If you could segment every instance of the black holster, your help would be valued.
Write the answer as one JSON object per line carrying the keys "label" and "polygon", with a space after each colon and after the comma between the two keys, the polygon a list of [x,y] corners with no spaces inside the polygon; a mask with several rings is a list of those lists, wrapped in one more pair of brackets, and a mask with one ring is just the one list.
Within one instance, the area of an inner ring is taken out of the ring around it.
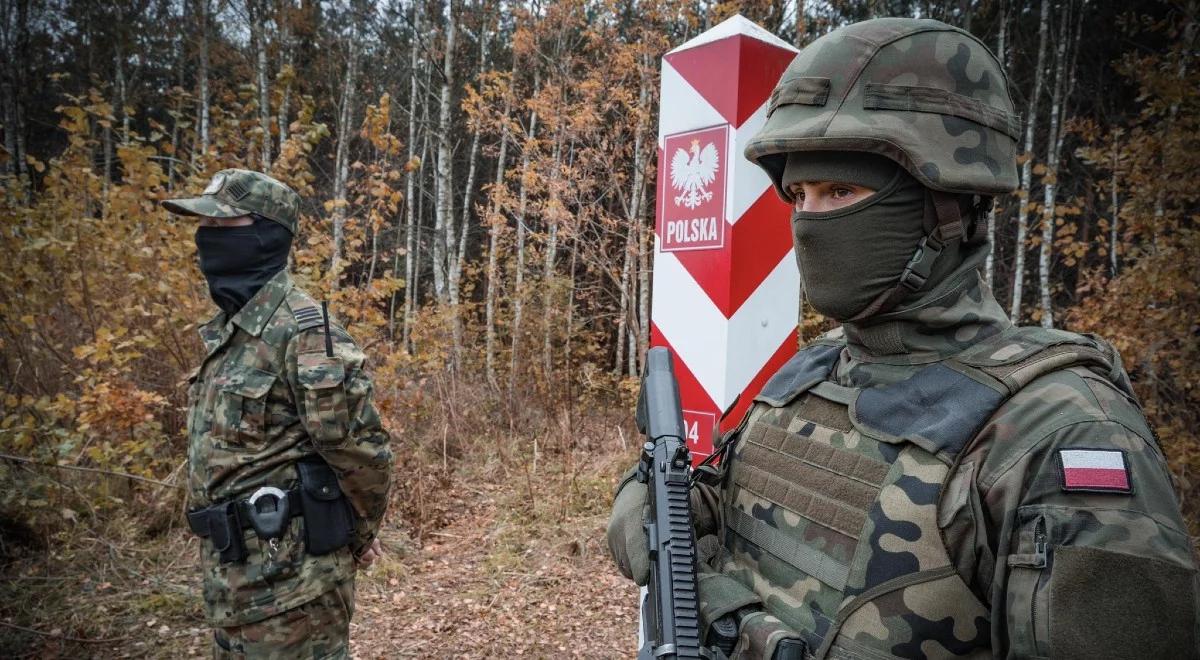
{"label": "black holster", "polygon": [[305,530],[305,546],[308,553],[314,555],[325,555],[350,544],[354,529],[353,518],[348,500],[342,493],[335,473],[323,459],[304,459],[297,463],[299,473],[301,497]]}
{"label": "black holster", "polygon": [[246,558],[247,554],[243,536],[243,527],[242,522],[239,518],[239,507],[236,502],[227,502],[223,504],[212,506],[206,510],[209,536],[214,548],[219,553],[220,563],[230,563],[241,562]]}

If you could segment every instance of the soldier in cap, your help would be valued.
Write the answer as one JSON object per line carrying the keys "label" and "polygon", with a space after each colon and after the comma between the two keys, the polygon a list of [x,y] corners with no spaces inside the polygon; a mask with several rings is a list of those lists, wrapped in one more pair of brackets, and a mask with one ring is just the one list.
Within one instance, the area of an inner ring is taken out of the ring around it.
{"label": "soldier in cap", "polygon": [[[963,30],[933,20],[877,19],[841,28],[811,43],[791,63],[770,98],[766,124],[746,148],[746,156],[766,171],[780,196],[793,206],[791,224],[802,282],[813,307],[842,326],[806,345],[761,389],[743,420],[717,445],[721,466],[700,468],[691,500],[702,558],[698,580],[705,641],[715,658],[914,658],[919,657],[1196,658],[1196,562],[1163,454],[1139,407],[1117,352],[1099,337],[1011,324],[979,274],[988,248],[981,228],[992,197],[1016,188],[1015,142],[1020,130],[1001,65],[982,43]],[[642,518],[646,490],[631,474],[620,484],[608,530],[609,546],[623,573],[644,585],[648,568]]]}
{"label": "soldier in cap", "polygon": [[206,616],[214,631],[214,658],[348,658],[349,623],[353,612],[355,570],[373,562],[382,551],[376,537],[386,505],[393,459],[387,434],[372,403],[372,386],[362,350],[310,295],[294,284],[286,268],[291,244],[297,230],[299,198],[287,185],[258,172],[233,169],[218,172],[200,197],[163,201],[170,212],[199,218],[195,237],[200,267],[219,313],[199,329],[207,355],[189,377],[187,429],[188,433],[189,527],[200,539]]}

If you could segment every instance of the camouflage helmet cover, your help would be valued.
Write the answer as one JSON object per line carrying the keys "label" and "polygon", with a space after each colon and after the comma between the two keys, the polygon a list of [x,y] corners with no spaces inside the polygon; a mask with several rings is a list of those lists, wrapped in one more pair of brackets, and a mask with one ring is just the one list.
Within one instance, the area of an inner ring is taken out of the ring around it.
{"label": "camouflage helmet cover", "polygon": [[255,213],[283,225],[294,235],[297,231],[299,202],[299,195],[285,184],[267,175],[255,171],[240,169],[227,169],[217,172],[199,197],[166,200],[161,203],[168,211],[182,215],[226,218]]}
{"label": "camouflage helmet cover", "polygon": [[1022,123],[1014,112],[1005,73],[995,57],[975,36],[939,21],[924,19],[884,18],[856,23],[831,32],[806,46],[789,65],[770,97],[766,124],[746,147],[745,156],[767,171],[781,197],[791,200],[781,181],[788,153],[810,151],[854,151],[876,153],[896,161],[929,189],[950,193],[998,194],[1014,190],[1017,184],[1015,154]]}

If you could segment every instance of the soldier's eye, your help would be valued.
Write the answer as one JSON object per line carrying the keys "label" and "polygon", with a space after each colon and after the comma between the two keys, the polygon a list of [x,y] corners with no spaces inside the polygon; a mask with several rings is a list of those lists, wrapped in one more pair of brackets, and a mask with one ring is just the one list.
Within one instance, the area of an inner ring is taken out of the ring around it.
{"label": "soldier's eye", "polygon": [[832,196],[836,199],[844,199],[853,195],[855,193],[852,189],[845,187],[835,187],[832,191]]}

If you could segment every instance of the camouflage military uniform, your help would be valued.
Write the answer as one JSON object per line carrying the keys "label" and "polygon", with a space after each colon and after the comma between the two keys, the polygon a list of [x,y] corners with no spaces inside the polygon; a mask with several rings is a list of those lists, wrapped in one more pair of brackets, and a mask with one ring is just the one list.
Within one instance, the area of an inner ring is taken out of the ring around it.
{"label": "camouflage military uniform", "polygon": [[[1099,342],[1062,332],[1012,326],[977,276],[939,302],[888,319],[886,333],[904,348],[883,353],[850,324],[806,347],[802,354],[823,353],[819,368],[796,381],[792,370],[764,388],[740,429],[727,439],[732,448],[722,483],[698,487],[707,492],[692,503],[717,502],[696,515],[708,525],[698,533],[719,535],[721,549],[701,573],[701,596],[708,620],[750,604],[762,609],[743,620],[738,658],[771,658],[780,639],[799,636],[816,658],[930,657],[1142,657],[1157,646],[1172,657],[1194,645],[1193,556],[1164,460],[1127,387],[1115,355]],[[1130,487],[1105,491],[1065,488],[1061,452],[1075,450],[1118,452],[1126,466]],[[972,397],[1015,390],[975,431]],[[1078,366],[1046,372],[1037,362],[1071,364]],[[930,373],[931,365],[955,365],[943,373]],[[1022,369],[1043,375],[1022,383]]]}
{"label": "camouflage military uniform", "polygon": [[[1004,193],[1016,186],[1015,139],[1019,128],[999,65],[983,45],[966,33],[936,21],[879,18],[837,30],[806,47],[785,72],[769,103],[767,124],[745,150],[790,202],[793,194],[784,180],[791,153],[843,151],[881,155],[897,163],[928,190],[925,237],[897,281],[838,329],[807,345],[765,385],[739,426],[721,441],[722,469],[703,473],[691,500],[703,557],[698,583],[704,623],[732,615],[739,624],[733,658],[883,658],[1028,657],[1083,658],[1196,657],[1196,562],[1163,456],[1138,406],[1116,352],[1099,338],[1011,325],[978,273],[987,247],[975,230],[985,205],[967,195]],[[616,509],[641,513],[623,483],[609,530],[610,547],[627,575],[644,568],[631,559],[629,514]]]}
{"label": "camouflage military uniform", "polygon": [[[355,557],[375,539],[386,505],[393,459],[387,434],[372,403],[372,382],[364,369],[365,355],[344,329],[332,321],[327,338],[321,307],[283,271],[273,276],[232,318],[223,311],[199,329],[207,356],[189,378],[187,428],[188,432],[189,506],[194,509],[245,498],[264,485],[287,490],[297,487],[299,460],[319,456],[331,467],[353,511],[354,532],[349,546],[318,557],[305,552],[305,517],[294,517],[274,547],[258,538],[252,528],[243,530],[247,556],[243,562],[222,563],[214,544],[206,538],[201,547],[206,613],[209,623],[218,629],[214,653],[219,657],[323,658],[348,656],[348,626],[353,609]],[[234,183],[250,189],[240,200],[200,199],[201,212],[238,216],[255,200],[257,181],[232,170],[217,195]],[[280,195],[265,194],[259,205],[279,205]],[[191,200],[174,200],[173,212]],[[290,229],[295,228],[294,203]]]}

